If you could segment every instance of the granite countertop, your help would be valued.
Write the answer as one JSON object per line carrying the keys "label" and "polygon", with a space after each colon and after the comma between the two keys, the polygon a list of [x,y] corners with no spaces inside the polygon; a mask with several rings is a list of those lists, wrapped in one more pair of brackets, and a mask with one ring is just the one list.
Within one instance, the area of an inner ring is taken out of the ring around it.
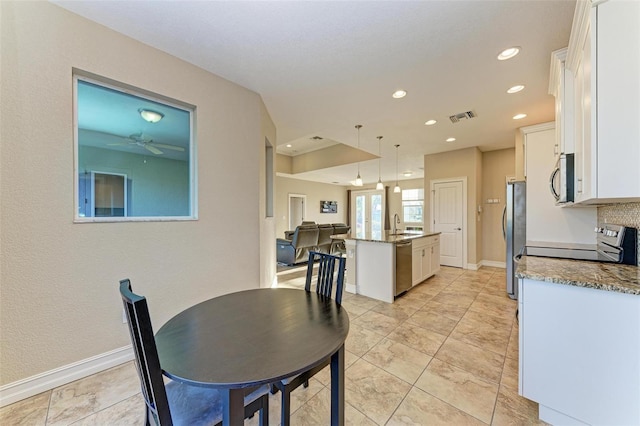
{"label": "granite countertop", "polygon": [[398,234],[394,235],[389,231],[384,231],[383,235],[379,238],[368,237],[362,238],[355,237],[350,234],[345,234],[338,236],[333,237],[340,237],[343,239],[348,239],[352,240],[373,242],[392,243],[402,242],[419,238],[427,237],[440,234],[440,232],[417,232],[413,231],[405,232],[400,235]]}
{"label": "granite countertop", "polygon": [[516,271],[516,278],[526,278],[546,282],[618,292],[636,295],[640,295],[640,270],[638,266],[599,262],[528,256],[522,256]]}

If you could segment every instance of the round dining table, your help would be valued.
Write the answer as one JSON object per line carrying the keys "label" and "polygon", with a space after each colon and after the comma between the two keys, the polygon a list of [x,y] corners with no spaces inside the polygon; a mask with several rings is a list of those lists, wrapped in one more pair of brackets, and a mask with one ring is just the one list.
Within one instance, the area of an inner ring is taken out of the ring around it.
{"label": "round dining table", "polygon": [[247,290],[228,294],[204,301],[179,313],[160,328],[155,337],[162,371],[168,378],[192,385],[216,388],[222,393],[224,404],[223,425],[242,425],[244,420],[244,388],[267,384],[302,373],[330,360],[331,370],[331,425],[344,425],[344,345],[349,329],[349,318],[346,310],[332,299],[313,292],[285,288]]}

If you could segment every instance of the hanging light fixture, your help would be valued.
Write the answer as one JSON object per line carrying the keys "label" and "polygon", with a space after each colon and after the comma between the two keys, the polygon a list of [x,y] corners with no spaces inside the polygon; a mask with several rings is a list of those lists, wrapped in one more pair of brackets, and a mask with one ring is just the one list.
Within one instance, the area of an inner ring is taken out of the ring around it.
{"label": "hanging light fixture", "polygon": [[398,180],[398,149],[400,145],[398,144],[395,145],[396,151],[396,184],[394,188],[394,193],[399,193],[401,192],[401,188],[399,187]]}
{"label": "hanging light fixture", "polygon": [[[358,162],[358,170],[357,177],[354,183],[354,186],[363,186],[363,181],[360,175],[360,162]],[[360,129],[363,125],[356,125],[355,128],[357,129],[358,137],[358,158],[360,158]]]}
{"label": "hanging light fixture", "polygon": [[379,179],[376,185],[376,190],[383,190],[384,188],[384,186],[381,180],[380,158],[381,156],[381,140],[383,137],[384,136],[379,136],[377,137],[379,144],[379,158],[378,162],[379,166]]}

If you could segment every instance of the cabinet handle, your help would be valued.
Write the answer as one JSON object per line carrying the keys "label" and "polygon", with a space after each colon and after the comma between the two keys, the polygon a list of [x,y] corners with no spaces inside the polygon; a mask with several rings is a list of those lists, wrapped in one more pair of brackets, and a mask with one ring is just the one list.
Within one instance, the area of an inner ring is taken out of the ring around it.
{"label": "cabinet handle", "polygon": [[557,142],[554,146],[554,155],[557,155],[558,153],[558,146]]}
{"label": "cabinet handle", "polygon": [[582,184],[582,179],[580,178],[577,179],[578,184],[578,188],[577,192],[580,193],[584,192],[583,191]]}
{"label": "cabinet handle", "polygon": [[425,251],[426,250],[422,249],[422,257],[426,256],[425,255]]}

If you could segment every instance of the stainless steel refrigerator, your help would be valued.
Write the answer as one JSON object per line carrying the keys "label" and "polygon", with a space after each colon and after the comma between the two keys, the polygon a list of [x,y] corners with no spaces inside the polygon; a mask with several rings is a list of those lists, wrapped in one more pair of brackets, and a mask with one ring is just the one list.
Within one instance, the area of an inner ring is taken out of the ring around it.
{"label": "stainless steel refrigerator", "polygon": [[513,299],[518,299],[518,287],[515,275],[517,264],[513,258],[522,250],[526,243],[526,182],[521,181],[507,183],[506,192],[506,203],[503,214],[503,233],[506,243],[506,290],[508,295]]}

